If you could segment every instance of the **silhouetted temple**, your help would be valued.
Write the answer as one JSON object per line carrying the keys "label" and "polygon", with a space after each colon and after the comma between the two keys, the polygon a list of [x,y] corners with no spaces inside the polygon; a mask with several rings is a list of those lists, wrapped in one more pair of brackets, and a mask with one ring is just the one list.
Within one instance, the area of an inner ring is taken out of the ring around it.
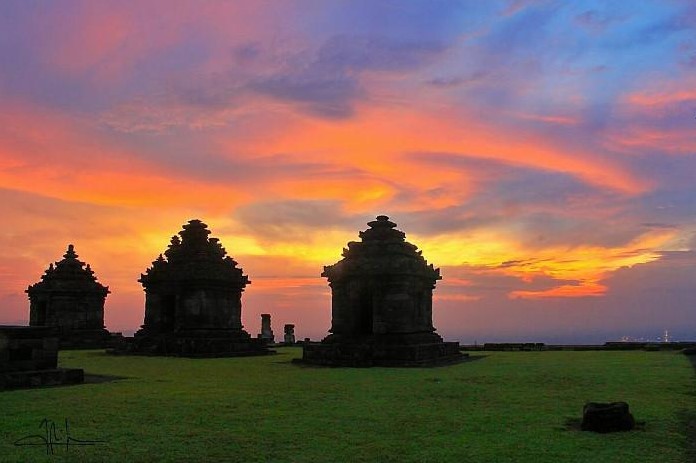
{"label": "silhouetted temple", "polygon": [[64,255],[64,259],[49,266],[39,282],[28,287],[26,291],[30,300],[30,326],[46,326],[55,328],[62,347],[105,347],[111,336],[104,326],[104,305],[106,296],[109,292],[108,288],[99,283],[89,265],[85,267],[85,263],[78,260],[72,243]]}
{"label": "silhouetted temple", "polygon": [[217,238],[208,238],[210,232],[201,220],[190,220],[177,235],[173,236],[167,250],[155,260],[138,281],[142,283],[146,295],[144,324],[135,335],[131,349],[136,352],[160,355],[213,356],[255,355],[269,353],[261,339],[254,339],[243,329],[241,321],[241,295],[246,285],[250,283],[248,278],[220,244]]}
{"label": "silhouetted temple", "polygon": [[432,326],[432,294],[436,281],[441,279],[440,271],[427,263],[416,246],[405,241],[405,233],[395,229],[396,225],[385,216],[378,216],[376,220],[368,223],[370,228],[359,234],[362,242],[349,242],[343,253],[344,258],[336,264],[324,267],[322,275],[328,279],[332,292],[332,321],[331,334],[320,343],[304,345],[302,362],[329,365],[358,366],[416,366],[449,363],[463,358],[457,342],[444,342]]}

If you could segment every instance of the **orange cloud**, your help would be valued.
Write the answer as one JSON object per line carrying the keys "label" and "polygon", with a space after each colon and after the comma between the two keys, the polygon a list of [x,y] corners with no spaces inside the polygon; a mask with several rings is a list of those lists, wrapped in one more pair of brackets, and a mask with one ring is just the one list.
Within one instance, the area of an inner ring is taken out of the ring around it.
{"label": "orange cloud", "polygon": [[610,132],[606,138],[605,145],[611,149],[623,152],[631,153],[637,150],[651,150],[665,154],[684,155],[696,153],[696,141],[692,129],[688,128],[672,127],[660,129],[656,129],[652,124],[643,124],[637,127],[618,129]]}
{"label": "orange cloud", "polygon": [[[551,288],[540,290],[514,290],[507,295],[511,298],[537,298],[602,296],[608,288],[603,282],[613,272],[621,268],[654,261],[660,257],[656,250],[666,245],[676,236],[676,232],[669,230],[651,231],[620,247],[607,247],[580,245],[555,246],[531,250],[525,249],[511,237],[500,231],[483,229],[463,235],[458,233],[433,237],[413,237],[429,260],[440,266],[455,267],[465,265],[481,273],[507,275],[531,284],[538,278],[549,278],[563,283]],[[566,284],[570,280],[578,284]]]}
{"label": "orange cloud", "polygon": [[[694,84],[691,82],[677,82],[666,86],[673,88],[666,90],[651,90],[633,93],[626,96],[624,100],[628,104],[652,109],[663,106],[671,105],[677,103],[696,100],[696,90],[693,90]],[[661,83],[662,87],[666,84]]]}
{"label": "orange cloud", "polygon": [[232,183],[208,182],[186,176],[185,172],[174,175],[165,167],[145,160],[147,156],[119,147],[100,137],[97,131],[86,121],[32,108],[9,104],[0,114],[0,132],[4,135],[0,146],[0,184],[4,187],[60,199],[107,205],[165,206],[212,211],[226,210],[249,199],[252,193]]}
{"label": "orange cloud", "polygon": [[480,158],[500,160],[516,165],[571,174],[590,184],[628,194],[638,194],[650,188],[650,180],[637,178],[616,164],[579,149],[555,146],[545,139],[521,133],[509,133],[462,114],[445,111],[432,112],[425,110],[416,111],[404,108],[362,107],[357,117],[339,122],[310,119],[296,119],[273,137],[274,143],[270,150],[302,154],[303,159],[324,160],[350,166],[357,166],[382,179],[387,179],[408,189],[426,191],[436,185],[450,186],[453,194],[469,194],[476,179],[446,168],[429,167],[426,173],[418,163],[409,163],[400,156],[404,153],[425,152],[444,152]]}
{"label": "orange cloud", "polygon": [[523,290],[513,291],[507,296],[511,299],[519,298],[526,299],[560,298],[575,297],[592,297],[603,296],[606,292],[608,287],[593,281],[584,281],[577,285],[563,285],[546,290],[538,291],[525,291]]}

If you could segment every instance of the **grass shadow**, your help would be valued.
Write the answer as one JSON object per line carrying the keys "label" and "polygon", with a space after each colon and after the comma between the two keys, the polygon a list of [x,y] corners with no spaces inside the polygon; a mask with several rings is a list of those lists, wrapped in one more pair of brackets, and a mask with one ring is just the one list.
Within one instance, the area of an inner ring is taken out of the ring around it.
{"label": "grass shadow", "polygon": [[107,375],[84,373],[84,382],[80,384],[98,384],[115,381],[130,379],[130,378],[125,376]]}
{"label": "grass shadow", "polygon": [[[581,427],[582,423],[582,419],[575,417],[567,417],[565,421],[564,426],[560,428],[565,431],[583,432]],[[646,421],[636,421],[634,429],[631,431],[646,431]],[[621,432],[632,432],[630,431],[618,431]]]}

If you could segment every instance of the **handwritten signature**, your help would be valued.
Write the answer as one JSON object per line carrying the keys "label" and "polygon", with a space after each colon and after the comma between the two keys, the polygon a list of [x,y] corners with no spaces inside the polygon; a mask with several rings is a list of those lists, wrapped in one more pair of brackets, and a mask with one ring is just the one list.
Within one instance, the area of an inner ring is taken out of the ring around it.
{"label": "handwritten signature", "polygon": [[93,446],[102,443],[106,443],[106,441],[100,440],[87,440],[77,439],[71,436],[68,418],[64,420],[64,428],[58,428],[53,420],[43,419],[38,427],[44,429],[44,434],[36,434],[23,437],[14,442],[14,446],[40,446],[45,448],[47,455],[53,455],[56,449],[64,447],[66,451],[69,451],[71,446]]}

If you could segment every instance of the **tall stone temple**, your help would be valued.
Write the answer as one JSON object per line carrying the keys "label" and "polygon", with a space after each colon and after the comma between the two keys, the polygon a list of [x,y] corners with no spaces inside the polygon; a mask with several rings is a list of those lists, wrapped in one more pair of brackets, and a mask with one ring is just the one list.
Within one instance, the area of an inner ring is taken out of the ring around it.
{"label": "tall stone temple", "polygon": [[249,279],[226,252],[217,238],[208,238],[210,232],[205,224],[199,220],[190,220],[177,235],[173,236],[167,250],[155,260],[138,281],[143,285],[145,293],[145,319],[141,329],[135,334],[133,343],[129,348],[132,352],[159,355],[178,355],[192,357],[254,355],[270,353],[262,340],[252,338],[243,328],[241,321],[241,295]]}
{"label": "tall stone temple", "polygon": [[362,242],[349,242],[343,253],[343,259],[333,265],[324,267],[322,275],[328,279],[332,292],[332,319],[331,334],[320,342],[303,346],[302,362],[322,365],[345,366],[425,366],[452,363],[463,358],[457,342],[446,342],[436,333],[432,323],[432,295],[436,281],[441,279],[439,270],[428,264],[416,246],[405,241],[405,236],[388,217],[383,215],[368,223],[369,228],[359,234]]}
{"label": "tall stone temple", "polygon": [[106,347],[111,336],[104,326],[104,305],[106,296],[109,292],[108,287],[99,283],[89,265],[79,260],[71,243],[61,261],[49,265],[40,282],[30,285],[26,291],[30,301],[30,326],[46,326],[54,328],[59,338],[61,347],[74,347],[93,348]]}

